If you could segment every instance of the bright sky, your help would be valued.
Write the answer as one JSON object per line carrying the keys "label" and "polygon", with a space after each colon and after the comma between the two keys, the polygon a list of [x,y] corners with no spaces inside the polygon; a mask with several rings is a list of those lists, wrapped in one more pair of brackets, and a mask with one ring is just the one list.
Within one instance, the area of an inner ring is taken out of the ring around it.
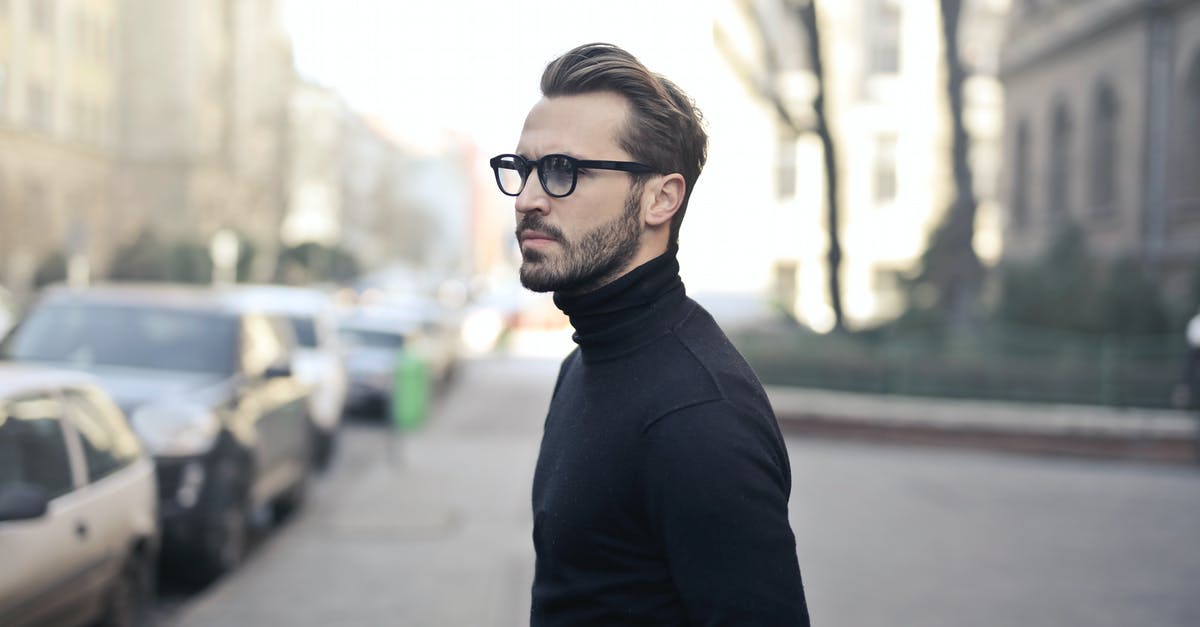
{"label": "bright sky", "polygon": [[[286,24],[293,38],[297,66],[302,76],[338,91],[356,110],[382,118],[400,137],[412,143],[439,139],[443,128],[471,138],[483,156],[514,150],[527,111],[540,98],[538,84],[544,65],[560,54],[582,43],[601,41],[623,46],[654,71],[669,77],[696,100],[706,117],[710,135],[709,163],[691,201],[680,258],[689,288],[752,290],[765,285],[775,250],[764,214],[772,199],[771,169],[743,156],[764,150],[762,145],[745,143],[747,137],[773,136],[768,116],[748,117],[744,93],[718,59],[713,44],[713,13],[717,0],[509,0],[451,0],[412,2],[389,0],[284,0]],[[748,224],[761,227],[751,240],[730,236],[745,231]]]}
{"label": "bright sky", "polygon": [[538,97],[537,83],[544,65],[557,55],[583,42],[606,41],[626,47],[654,70],[670,76],[686,90],[703,80],[703,72],[712,53],[711,18],[707,3],[678,0],[616,0],[569,2],[562,0],[453,0],[410,2],[387,0],[285,0],[285,21],[293,37],[298,68],[303,76],[339,91],[356,109],[382,118],[402,136],[414,136],[442,127],[471,135],[485,155],[514,148],[525,114]]}

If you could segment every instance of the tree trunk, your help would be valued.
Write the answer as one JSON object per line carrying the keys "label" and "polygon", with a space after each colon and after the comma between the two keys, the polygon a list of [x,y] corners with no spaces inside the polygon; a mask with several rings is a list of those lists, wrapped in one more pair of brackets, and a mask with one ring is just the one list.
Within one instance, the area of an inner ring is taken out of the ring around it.
{"label": "tree trunk", "polygon": [[940,261],[952,266],[941,270],[926,268],[926,272],[943,275],[945,281],[941,288],[941,305],[947,308],[951,322],[957,326],[969,324],[974,315],[974,309],[980,289],[982,267],[973,247],[973,238],[977,204],[973,189],[973,177],[969,159],[970,141],[965,128],[963,87],[966,76],[958,46],[958,33],[963,0],[940,0],[943,39],[947,73],[946,85],[952,125],[952,161],[954,184],[954,197],[944,224],[948,255]]}
{"label": "tree trunk", "polygon": [[827,229],[829,244],[827,255],[829,298],[835,321],[835,330],[844,330],[844,319],[841,300],[840,271],[842,256],[839,232],[839,208],[838,179],[835,147],[829,128],[825,105],[826,85],[821,50],[821,43],[816,12],[816,0],[811,0],[794,7],[805,30],[811,67],[816,80],[816,93],[813,100],[813,108],[815,116],[815,130],[822,144],[826,184]]}

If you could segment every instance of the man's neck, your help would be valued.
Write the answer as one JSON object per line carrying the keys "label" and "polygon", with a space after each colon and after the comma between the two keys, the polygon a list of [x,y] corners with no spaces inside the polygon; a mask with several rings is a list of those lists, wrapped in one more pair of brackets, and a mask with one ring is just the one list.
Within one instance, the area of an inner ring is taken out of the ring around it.
{"label": "man's neck", "polygon": [[666,242],[660,243],[644,244],[640,246],[636,254],[625,264],[621,268],[605,274],[595,280],[579,286],[567,289],[554,292],[566,297],[575,297],[598,290],[625,276],[630,272],[650,261],[659,257],[667,252],[668,246]]}

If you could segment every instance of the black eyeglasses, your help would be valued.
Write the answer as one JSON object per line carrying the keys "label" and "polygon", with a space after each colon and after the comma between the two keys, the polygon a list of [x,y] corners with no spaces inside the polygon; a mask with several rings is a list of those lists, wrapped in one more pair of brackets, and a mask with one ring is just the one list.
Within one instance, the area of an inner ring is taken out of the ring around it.
{"label": "black eyeglasses", "polygon": [[547,154],[534,162],[516,154],[503,154],[492,158],[490,164],[494,171],[498,186],[503,193],[510,196],[517,196],[522,192],[531,170],[536,167],[539,179],[543,188],[550,197],[560,198],[570,195],[575,189],[580,169],[597,169],[622,171],[634,173],[651,173],[655,170],[650,166],[634,162],[599,160],[582,160],[560,154]]}

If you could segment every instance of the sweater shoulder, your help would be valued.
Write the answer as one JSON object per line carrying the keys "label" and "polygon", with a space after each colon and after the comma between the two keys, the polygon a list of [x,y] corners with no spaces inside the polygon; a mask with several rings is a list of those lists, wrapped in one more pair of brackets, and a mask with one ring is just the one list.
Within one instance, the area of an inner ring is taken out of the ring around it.
{"label": "sweater shoulder", "polygon": [[646,427],[665,416],[685,408],[723,401],[743,411],[774,417],[758,377],[712,317],[702,306],[693,302],[690,312],[675,325],[658,353],[665,364],[670,364],[658,376],[659,384],[666,393],[658,395],[662,400],[651,409]]}

